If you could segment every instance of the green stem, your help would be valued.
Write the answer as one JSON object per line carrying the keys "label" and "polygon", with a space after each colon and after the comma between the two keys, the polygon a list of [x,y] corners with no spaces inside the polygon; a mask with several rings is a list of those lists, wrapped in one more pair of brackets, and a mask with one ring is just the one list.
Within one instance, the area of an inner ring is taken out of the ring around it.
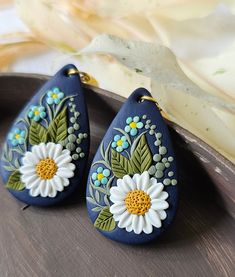
{"label": "green stem", "polygon": [[79,95],[71,95],[69,96],[68,96],[63,99],[62,100],[58,105],[55,112],[54,117],[56,117],[62,106],[66,100],[72,97],[75,97]]}

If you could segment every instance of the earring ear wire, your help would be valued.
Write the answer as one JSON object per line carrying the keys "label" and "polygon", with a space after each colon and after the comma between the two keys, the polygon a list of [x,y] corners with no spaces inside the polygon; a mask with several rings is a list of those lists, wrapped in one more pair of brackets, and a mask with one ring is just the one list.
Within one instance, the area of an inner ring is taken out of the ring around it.
{"label": "earring ear wire", "polygon": [[154,102],[158,108],[161,114],[166,120],[170,121],[169,117],[165,111],[163,111],[163,110],[160,106],[156,99],[150,96],[147,96],[145,95],[140,97],[140,102],[149,101]]}
{"label": "earring ear wire", "polygon": [[73,75],[78,74],[80,77],[82,82],[86,84],[90,82],[91,81],[91,77],[86,73],[78,70],[79,69],[69,68],[67,74],[69,75]]}

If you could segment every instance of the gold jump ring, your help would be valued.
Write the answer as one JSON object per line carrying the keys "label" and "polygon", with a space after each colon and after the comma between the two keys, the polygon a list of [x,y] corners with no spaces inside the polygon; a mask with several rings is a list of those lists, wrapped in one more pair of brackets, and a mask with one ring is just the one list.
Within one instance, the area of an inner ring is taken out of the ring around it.
{"label": "gold jump ring", "polygon": [[150,96],[143,95],[145,96],[141,96],[140,99],[141,102],[146,101],[150,101],[154,103],[155,103],[159,110],[161,114],[165,119],[170,120],[168,116],[162,109],[159,105],[159,104],[156,99]]}
{"label": "gold jump ring", "polygon": [[67,73],[68,75],[72,75],[79,74],[80,77],[82,82],[84,83],[88,83],[91,79],[89,75],[86,73],[73,68],[70,68]]}

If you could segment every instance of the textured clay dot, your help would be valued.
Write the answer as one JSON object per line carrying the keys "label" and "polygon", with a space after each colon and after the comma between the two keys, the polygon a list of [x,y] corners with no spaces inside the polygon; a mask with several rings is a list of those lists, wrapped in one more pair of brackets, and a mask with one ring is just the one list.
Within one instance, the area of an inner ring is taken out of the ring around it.
{"label": "textured clay dot", "polygon": [[160,139],[162,136],[162,134],[161,133],[157,133],[156,136],[156,138]]}
{"label": "textured clay dot", "polygon": [[66,149],[67,149],[72,152],[73,151],[75,150],[75,146],[74,143],[69,143],[66,145]]}
{"label": "textured clay dot", "polygon": [[78,160],[79,156],[78,154],[73,154],[72,157],[73,160]]}
{"label": "textured clay dot", "polygon": [[163,171],[159,170],[157,170],[155,174],[155,177],[158,178],[162,178],[164,174]]}
{"label": "textured clay dot", "polygon": [[79,155],[82,159],[85,155],[83,152],[79,154]]}
{"label": "textured clay dot", "polygon": [[71,117],[70,120],[71,123],[75,123],[76,119],[73,117]]}
{"label": "textured clay dot", "polygon": [[159,162],[161,159],[161,155],[160,154],[156,154],[153,156],[153,160],[156,162]]}
{"label": "textured clay dot", "polygon": [[159,152],[162,156],[163,155],[167,153],[167,151],[166,147],[163,146],[159,148]]}
{"label": "textured clay dot", "polygon": [[156,171],[156,169],[154,165],[152,165],[149,169],[148,171],[150,175],[154,175]]}
{"label": "textured clay dot", "polygon": [[71,142],[75,142],[76,140],[76,136],[74,134],[70,134],[68,137],[68,141]]}
{"label": "textured clay dot", "polygon": [[172,177],[174,174],[173,170],[172,172],[171,170],[168,174],[169,177]]}
{"label": "textured clay dot", "polygon": [[82,151],[81,147],[77,147],[76,150],[77,153],[80,153]]}
{"label": "textured clay dot", "polygon": [[74,133],[74,128],[73,127],[69,127],[68,130],[69,135],[70,134]]}
{"label": "textured clay dot", "polygon": [[169,178],[165,178],[167,179],[164,179],[163,184],[166,185],[166,186],[171,184],[171,180]]}

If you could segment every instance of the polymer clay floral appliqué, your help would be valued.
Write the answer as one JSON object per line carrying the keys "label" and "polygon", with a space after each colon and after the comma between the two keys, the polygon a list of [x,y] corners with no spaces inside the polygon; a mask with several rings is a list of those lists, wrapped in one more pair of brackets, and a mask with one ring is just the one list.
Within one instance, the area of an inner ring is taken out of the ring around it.
{"label": "polymer clay floral appliqu\u00e9", "polygon": [[72,158],[69,150],[63,149],[62,145],[50,142],[46,144],[41,142],[39,145],[34,145],[31,150],[26,152],[22,160],[22,166],[18,169],[21,174],[21,180],[25,185],[26,189],[29,189],[29,193],[33,198],[39,195],[42,197],[55,197],[57,193],[63,191],[64,187],[69,186],[69,178],[74,176],[75,165],[72,162],[71,164]]}
{"label": "polymer clay floral appliqu\u00e9", "polygon": [[8,140],[5,144],[3,151],[2,160],[4,163],[3,168],[10,173],[6,187],[12,190],[19,191],[28,190],[30,197],[55,197],[61,192],[70,184],[70,180],[74,175],[75,166],[74,161],[83,158],[85,155],[80,144],[82,140],[87,138],[87,133],[79,133],[79,127],[78,118],[80,114],[74,103],[74,99],[75,95],[66,96],[58,87],[53,87],[42,95],[37,104],[28,108],[24,117],[18,119],[15,123],[16,127],[11,130],[8,136]]}
{"label": "polymer clay floral appliqu\u00e9", "polygon": [[149,234],[153,232],[153,226],[157,228],[161,228],[161,220],[164,220],[167,216],[165,211],[169,206],[166,200],[168,197],[168,193],[163,190],[164,186],[160,183],[158,183],[156,178],[150,178],[148,172],[146,171],[140,175],[136,173],[132,178],[130,175],[126,175],[121,179],[117,179],[117,186],[113,186],[110,190],[110,199],[114,204],[110,207],[110,211],[113,215],[114,220],[118,222],[118,228],[125,228],[127,232],[135,231],[133,233],[139,234],[142,232]]}
{"label": "polymer clay floral appliqu\u00e9", "polygon": [[[92,164],[93,172],[90,179],[89,188],[89,195],[87,199],[93,207],[92,212],[98,213],[93,226],[103,231],[111,231],[117,228],[125,229],[128,232],[133,232],[137,234],[143,233],[148,234],[152,233],[154,228],[161,228],[163,222],[167,217],[167,210],[169,206],[167,201],[168,197],[168,193],[164,190],[164,186],[172,185],[176,185],[177,181],[174,177],[175,172],[169,169],[173,160],[173,156],[167,156],[168,151],[166,146],[162,145],[162,134],[157,130],[157,126],[153,124],[145,115],[131,115],[124,121],[122,126],[116,126],[114,129],[116,133],[108,145],[101,144],[100,149],[100,153],[101,159]],[[99,182],[97,182],[100,170],[109,170],[109,175],[106,182],[101,182],[101,174]],[[155,151],[152,153],[148,144],[148,139],[147,132],[154,140]]]}

